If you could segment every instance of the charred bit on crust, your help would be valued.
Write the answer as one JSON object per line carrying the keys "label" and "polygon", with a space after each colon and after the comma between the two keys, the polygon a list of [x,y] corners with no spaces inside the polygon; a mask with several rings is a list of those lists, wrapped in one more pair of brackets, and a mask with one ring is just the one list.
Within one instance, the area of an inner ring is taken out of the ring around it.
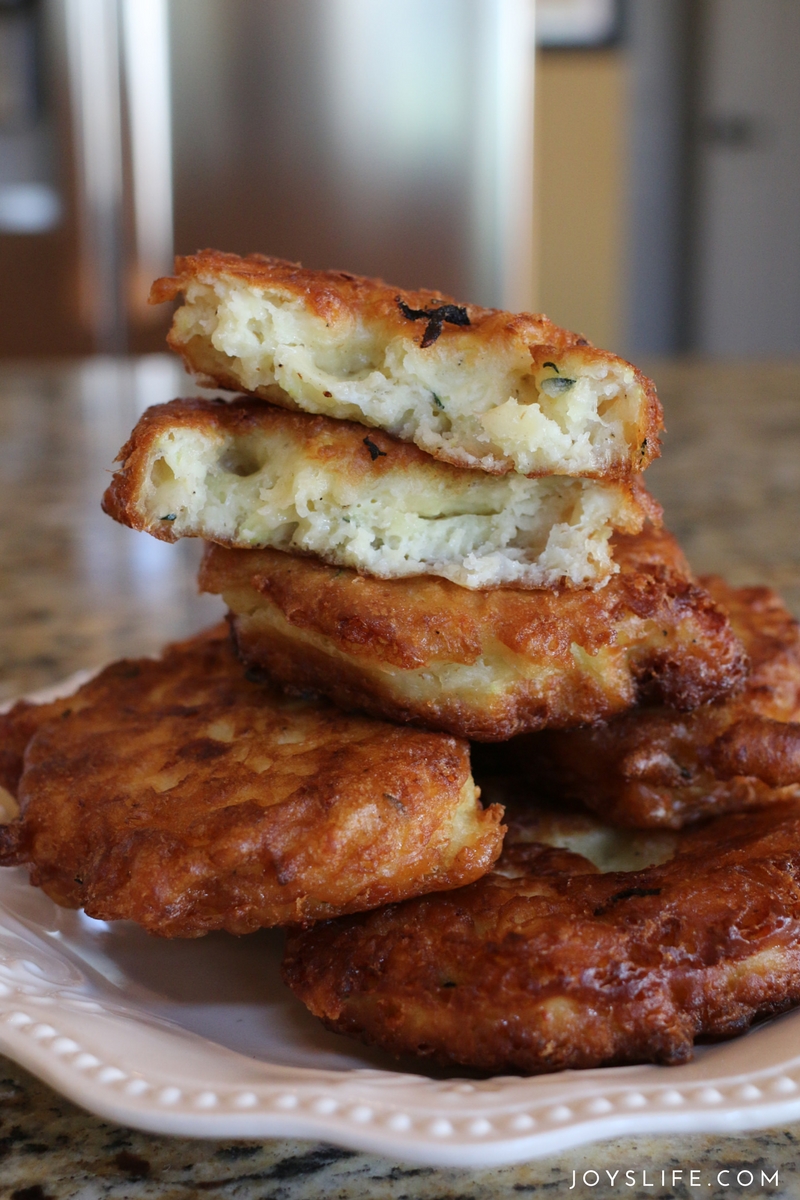
{"label": "charred bit on crust", "polygon": [[631,887],[614,894],[602,905],[594,910],[593,916],[601,916],[610,908],[617,903],[630,898],[636,897],[659,896],[662,890],[660,887],[656,888],[651,888]]}
{"label": "charred bit on crust", "polygon": [[368,436],[363,439],[363,443],[367,448],[373,462],[380,456],[387,456],[386,452],[381,450]]}
{"label": "charred bit on crust", "polygon": [[426,348],[435,342],[441,334],[445,322],[459,326],[467,326],[471,324],[466,307],[453,304],[444,304],[428,309],[412,309],[398,296],[396,302],[405,318],[412,321],[426,320],[427,324],[423,338],[420,344],[421,348]]}

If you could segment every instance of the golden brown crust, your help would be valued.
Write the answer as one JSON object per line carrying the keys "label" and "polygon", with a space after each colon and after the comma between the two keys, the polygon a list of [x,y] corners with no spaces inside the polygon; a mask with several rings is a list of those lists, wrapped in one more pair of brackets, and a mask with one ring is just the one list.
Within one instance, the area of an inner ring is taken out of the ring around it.
{"label": "golden brown crust", "polygon": [[283,975],[296,995],[332,1030],[359,1037],[396,1055],[415,1053],[448,1065],[461,1064],[483,1071],[532,1073],[650,1061],[674,1064],[689,1059],[697,1038],[729,1038],[745,1031],[755,1019],[800,1003],[800,805],[783,804],[761,812],[722,818],[679,836],[674,858],[641,871],[600,873],[581,855],[529,841],[523,816],[512,826],[496,869],[468,888],[322,924],[289,937]]}
{"label": "golden brown crust", "polygon": [[238,551],[209,546],[200,573],[201,588],[222,593],[231,610],[237,648],[246,662],[263,666],[286,686],[319,690],[343,707],[445,730],[480,741],[500,741],[527,730],[573,727],[606,718],[633,705],[638,697],[656,696],[668,704],[687,710],[738,687],[744,674],[744,655],[723,612],[695,582],[674,539],[664,532],[649,529],[639,536],[615,538],[615,555],[621,570],[599,591],[515,590],[469,591],[441,579],[381,581],[273,551]]}
{"label": "golden brown crust", "polygon": [[0,862],[29,864],[32,880],[57,902],[105,920],[131,919],[162,936],[197,936],[215,928],[241,934],[263,926],[316,919],[479,878],[500,851],[500,808],[482,810],[474,798],[466,743],[345,715],[327,705],[283,698],[265,679],[249,680],[235,659],[223,627],[217,634],[167,649],[161,659],[122,661],[107,668],[52,719],[43,723],[28,744],[19,788],[20,819],[0,829]]}
{"label": "golden brown crust", "polygon": [[677,828],[704,817],[771,804],[788,799],[800,799],[800,629],[774,591],[764,587],[734,588],[715,576],[702,581],[718,604],[729,613],[734,631],[743,641],[751,666],[744,688],[736,696],[706,705],[685,716],[661,708],[637,709],[618,717],[605,726],[564,733],[547,731],[521,740],[514,748],[515,758],[527,778],[544,793],[579,800],[617,824],[638,828],[659,827]]}
{"label": "golden brown crust", "polygon": [[[416,311],[454,302],[452,297],[428,289],[410,290],[389,286],[380,280],[340,271],[311,270],[295,263],[261,254],[241,256],[209,249],[175,259],[175,275],[155,280],[150,293],[151,305],[173,300],[196,280],[232,279],[254,288],[278,291],[289,300],[300,301],[306,310],[329,326],[355,332],[357,327],[377,328],[388,337],[408,338],[410,327],[418,344],[425,338],[426,321],[408,322],[397,301]],[[619,364],[619,357],[593,346],[585,337],[559,327],[543,314],[519,314],[469,304],[459,305],[469,317],[469,338],[476,341],[485,355],[507,352],[511,347],[525,347],[534,370],[569,351],[578,351],[587,365]],[[636,368],[631,368],[643,398],[636,439],[631,446],[628,461],[621,461],[601,472],[604,478],[624,478],[645,468],[660,452],[659,432],[663,429],[663,411],[653,383]],[[242,382],[199,336],[186,341],[173,327],[167,339],[171,348],[183,358],[188,370],[208,385],[242,392]],[[254,388],[254,394],[287,408],[297,408],[296,402],[281,388],[271,386]],[[444,321],[436,339],[442,346],[464,337],[464,327]],[[484,465],[483,469],[501,472],[510,468]],[[435,455],[447,459],[448,453],[444,448]]]}

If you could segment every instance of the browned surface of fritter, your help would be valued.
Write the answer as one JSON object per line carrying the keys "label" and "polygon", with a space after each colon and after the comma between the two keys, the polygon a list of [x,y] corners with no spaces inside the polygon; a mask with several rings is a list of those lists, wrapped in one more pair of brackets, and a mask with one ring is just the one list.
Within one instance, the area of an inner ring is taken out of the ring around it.
{"label": "browned surface of fritter", "polygon": [[0,786],[15,796],[22,772],[25,748],[41,725],[58,716],[69,703],[57,701],[49,704],[36,705],[25,701],[19,701],[6,713],[0,714]]}
{"label": "browned surface of fritter", "polygon": [[639,871],[601,873],[581,855],[528,841],[523,821],[512,827],[496,869],[470,887],[327,923],[290,937],[283,973],[292,990],[330,1029],[360,1037],[397,1055],[416,1053],[446,1064],[463,1064],[483,1071],[532,1073],[649,1061],[676,1063],[690,1058],[697,1038],[727,1038],[743,1032],[758,1017],[785,1009],[800,1001],[800,804],[785,803],[758,812],[723,817],[678,836],[677,854],[665,863]]}
{"label": "browned surface of fritter", "polygon": [[161,659],[126,660],[112,665],[39,728],[28,745],[18,790],[21,818],[0,828],[0,862],[28,864],[32,880],[57,902],[105,920],[134,919],[151,932],[167,936],[197,936],[214,928],[242,934],[263,926],[316,919],[478,879],[500,851],[502,809],[482,810],[472,797],[468,746],[456,740],[344,715],[328,705],[285,698],[264,680],[247,680],[222,627],[215,633],[167,649]]}
{"label": "browned surface of fritter", "polygon": [[[357,324],[378,327],[387,338],[412,336],[418,341],[424,337],[425,322],[410,323],[399,310],[398,299],[415,311],[454,302],[452,297],[427,289],[412,291],[390,286],[380,280],[338,271],[313,270],[281,259],[256,253],[244,257],[209,249],[175,259],[175,275],[156,280],[151,288],[150,303],[157,304],[176,299],[193,279],[232,278],[252,287],[279,291],[290,302],[300,301],[308,311],[332,326],[355,330]],[[446,352],[448,343],[456,344],[466,335],[477,342],[488,355],[514,344],[526,346],[536,367],[567,351],[578,352],[587,365],[619,361],[617,356],[595,347],[581,335],[562,329],[543,314],[516,313],[464,304],[470,325],[466,328],[445,323],[437,339],[438,350]],[[644,405],[635,442],[631,447],[630,460],[605,473],[610,478],[642,471],[660,454],[659,432],[663,429],[663,411],[652,382],[634,367],[636,380],[643,392]],[[167,340],[172,349],[182,357],[188,370],[209,385],[241,392],[241,382],[221,369],[218,359],[210,356],[204,340],[196,337],[187,343],[175,337],[173,328]],[[289,408],[297,406],[281,388],[258,388],[255,394]]]}
{"label": "browned surface of fritter", "polygon": [[[238,651],[246,662],[262,666],[285,685],[321,691],[341,706],[404,722],[414,722],[480,741],[497,741],[544,727],[569,728],[611,717],[647,695],[686,710],[739,687],[744,671],[744,655],[724,613],[695,582],[675,540],[666,532],[649,529],[637,536],[614,539],[620,572],[598,591],[512,590],[470,591],[444,580],[427,578],[381,581],[276,551],[247,551],[208,546],[200,578],[202,589],[222,593],[229,607]],[[452,664],[481,667],[470,687],[456,684]]]}
{"label": "browned surface of fritter", "polygon": [[744,689],[733,697],[704,706],[686,715],[660,708],[632,710],[603,726],[564,733],[547,731],[521,739],[512,750],[523,774],[544,793],[582,801],[615,823],[628,826],[678,828],[702,817],[757,807],[800,796],[800,629],[775,592],[763,587],[732,588],[716,576],[702,580],[715,600],[729,613],[734,630],[743,641],[751,665]]}
{"label": "browned surface of fritter", "polygon": [[[34,703],[27,700],[19,700],[4,713],[0,713],[0,785],[16,797],[24,765],[24,756],[27,745],[39,729],[68,710],[75,712],[90,706],[101,707],[119,702],[120,676],[112,667],[97,674],[72,694],[44,703]],[[183,643],[176,643],[171,649],[197,646],[205,640],[219,640],[223,635],[223,626],[217,626],[201,632]]]}
{"label": "browned surface of fritter", "polygon": [[[153,446],[163,434],[175,428],[196,430],[211,437],[216,434],[245,439],[253,435],[286,434],[302,448],[310,470],[317,465],[334,467],[337,476],[356,487],[365,483],[372,486],[384,476],[414,470],[424,488],[426,476],[435,488],[439,480],[459,482],[467,487],[476,472],[437,461],[412,443],[404,442],[380,430],[371,429],[366,440],[364,426],[326,416],[287,411],[261,400],[242,396],[230,402],[200,398],[182,399],[151,407],[143,414],[115,460],[122,464],[113,476],[101,502],[105,512],[119,522],[169,542],[178,540],[169,521],[147,519],[139,504]],[[647,492],[639,475],[629,481],[609,484],[622,498],[639,509],[638,525],[632,518],[621,526],[630,532],[641,528],[646,519],[660,525],[662,508]]]}

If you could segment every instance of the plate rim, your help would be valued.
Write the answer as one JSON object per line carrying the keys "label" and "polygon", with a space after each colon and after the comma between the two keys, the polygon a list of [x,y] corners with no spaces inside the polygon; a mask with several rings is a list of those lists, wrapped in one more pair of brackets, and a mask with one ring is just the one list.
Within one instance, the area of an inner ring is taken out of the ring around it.
{"label": "plate rim", "polygon": [[[497,1077],[483,1081],[443,1080],[382,1070],[336,1070],[286,1066],[255,1060],[167,1021],[143,1020],[125,1006],[105,1002],[73,963],[51,945],[21,948],[19,935],[5,913],[0,914],[0,1050],[60,1093],[101,1118],[155,1133],[189,1137],[242,1138],[292,1137],[322,1140],[352,1149],[435,1167],[497,1167],[549,1155],[580,1145],[617,1136],[693,1132],[738,1133],[800,1118],[800,1053],[758,1069],[724,1074],[724,1044],[701,1061],[717,1070],[697,1072],[698,1059],[684,1067],[619,1067],[532,1077]],[[193,1061],[187,1076],[158,1070],[151,1056],[166,1047],[175,1053],[177,1041]],[[110,1055],[97,1038],[102,1028],[142,1058],[142,1030],[151,1060],[134,1069],[124,1051]],[[51,978],[66,963],[74,980],[66,987]],[[800,1012],[783,1017],[800,1031]],[[205,1060],[196,1057],[205,1044],[211,1052]],[[230,1079],[220,1066],[234,1069]]]}
{"label": "plate rim", "polygon": [[[351,1149],[432,1167],[492,1168],[527,1161],[607,1138],[692,1132],[734,1134],[800,1119],[800,1009],[770,1020],[734,1041],[702,1048],[692,1062],[678,1066],[638,1065],[529,1076],[499,1076],[484,1080],[438,1079],[391,1070],[294,1067],[254,1059],[168,1021],[107,998],[69,955],[31,930],[0,902],[0,1051],[64,1096],[102,1119],[163,1135],[205,1138],[298,1138],[322,1140]],[[725,1072],[726,1050],[749,1041],[777,1022],[796,1028],[795,1038],[786,1038],[786,1055],[754,1069]],[[194,1069],[170,1078],[151,1064],[146,1072],[131,1067],[124,1052],[110,1055],[97,1036],[109,1027],[122,1052],[134,1033],[168,1056],[184,1049]],[[80,671],[59,683],[23,697],[34,703],[69,694],[97,671]],[[221,1064],[243,1078],[239,1084],[226,1077]],[[199,1064],[202,1080],[191,1079]],[[16,701],[0,704],[3,712]]]}

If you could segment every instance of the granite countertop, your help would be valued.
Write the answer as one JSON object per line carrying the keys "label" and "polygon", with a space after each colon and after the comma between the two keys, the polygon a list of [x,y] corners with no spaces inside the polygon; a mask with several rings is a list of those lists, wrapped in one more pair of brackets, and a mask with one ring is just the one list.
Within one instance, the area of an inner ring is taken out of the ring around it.
{"label": "granite countertop", "polygon": [[[199,546],[186,540],[173,547],[115,525],[98,508],[112,460],[144,406],[195,391],[176,362],[162,355],[127,361],[97,359],[74,365],[5,365],[0,374],[0,700],[47,685],[78,669],[127,654],[147,653],[214,620],[222,612],[217,598],[197,596],[194,581]],[[573,1150],[528,1164],[486,1171],[442,1170],[409,1166],[320,1144],[281,1140],[264,1143],[199,1141],[154,1136],[109,1125],[75,1108],[7,1059],[0,1058],[0,1197],[25,1200],[208,1196],[260,1200],[298,1200],[315,1197],[469,1200],[530,1195],[654,1197],[800,1195],[800,1126],[741,1135],[625,1138]],[[781,590],[795,614],[800,615],[800,364],[772,365],[747,361],[735,364],[649,363],[665,405],[668,430],[663,456],[646,477],[697,571],[723,573],[735,583],[765,582]],[[601,1182],[594,1188],[580,1182],[583,1171],[597,1171]],[[779,1184],[760,1184],[762,1170]],[[689,1169],[700,1172],[691,1187]]]}

